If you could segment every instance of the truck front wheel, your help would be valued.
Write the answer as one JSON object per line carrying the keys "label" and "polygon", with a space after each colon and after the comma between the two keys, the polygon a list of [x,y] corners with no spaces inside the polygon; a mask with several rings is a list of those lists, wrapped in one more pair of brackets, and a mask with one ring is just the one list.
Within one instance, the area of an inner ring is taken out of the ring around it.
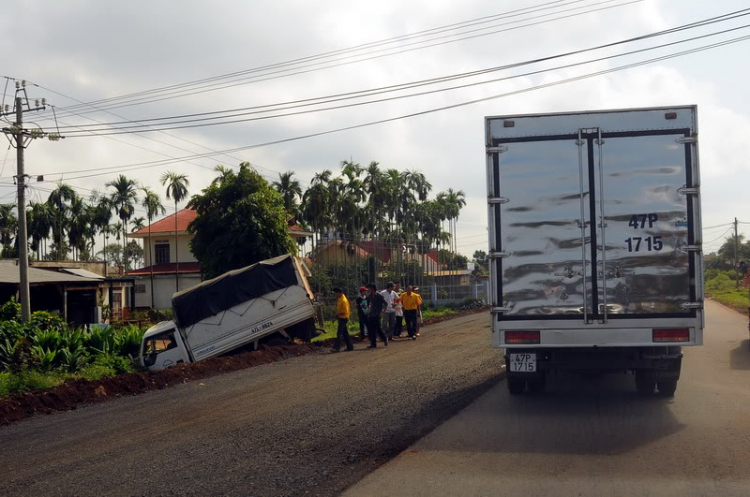
{"label": "truck front wheel", "polygon": [[664,381],[657,382],[657,386],[660,396],[666,397],[670,397],[674,396],[677,386],[677,380],[670,380]]}
{"label": "truck front wheel", "polygon": [[507,384],[510,394],[514,395],[518,395],[524,392],[526,386],[526,382],[522,380],[512,379],[508,379]]}

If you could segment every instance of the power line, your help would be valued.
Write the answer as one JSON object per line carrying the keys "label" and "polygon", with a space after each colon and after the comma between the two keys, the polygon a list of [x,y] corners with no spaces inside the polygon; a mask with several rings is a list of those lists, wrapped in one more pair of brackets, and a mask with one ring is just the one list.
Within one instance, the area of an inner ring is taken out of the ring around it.
{"label": "power line", "polygon": [[[421,96],[488,84],[531,76],[553,71],[586,65],[663,48],[720,35],[750,27],[750,24],[659,45],[598,58],[509,76],[420,92],[353,103],[300,111],[268,115],[259,117],[220,121],[207,123],[202,121],[221,119],[227,116],[177,121],[178,125],[170,126],[170,122],[160,128],[138,129],[149,125],[141,125],[114,127],[107,129],[96,129],[100,136],[149,132],[155,130],[170,130],[212,126],[257,121],[355,107]],[[82,137],[74,131],[65,135],[72,138]],[[249,112],[235,115],[252,115],[268,111],[260,111],[258,112]],[[596,47],[576,52],[580,53],[599,49]],[[513,66],[530,64],[535,62],[523,62]],[[346,97],[337,100],[346,100],[360,97]],[[381,93],[388,93],[395,90],[388,90]],[[561,55],[554,58],[568,56]],[[318,104],[305,104],[304,106]]]}
{"label": "power line", "polygon": [[[750,15],[750,9],[743,10],[643,35],[583,49],[561,53],[511,64],[500,65],[482,69],[386,86],[351,92],[340,93],[311,98],[294,100],[276,103],[206,112],[142,119],[136,121],[142,123],[152,121],[173,120],[185,118],[208,116],[250,110],[267,109],[275,107],[284,107],[295,104],[306,104],[310,102],[325,103],[342,100],[337,97],[348,97],[369,96],[386,92],[383,90],[392,90],[396,91],[490,73],[502,70],[524,66],[611,47],[619,45],[675,33],[684,30],[707,26],[714,23],[723,22]],[[135,122],[132,120],[102,123],[102,125],[113,126]],[[234,117],[234,115],[223,117]]]}
{"label": "power line", "polygon": [[[203,79],[185,83],[163,87],[151,90],[147,90],[117,97],[113,97],[90,102],[97,104],[105,104],[109,105],[112,101],[127,99],[131,97],[149,94],[164,93],[165,91],[192,86],[195,86],[205,82],[231,78],[247,74],[260,72],[278,68],[278,67],[299,65],[302,62],[309,62],[312,60],[318,60],[324,58],[330,58],[331,56],[340,55],[341,53],[360,50],[362,48],[372,48],[365,44],[350,49],[346,49],[337,51],[329,52],[315,56],[306,57],[285,62],[261,66],[249,69]],[[564,5],[551,5],[554,4],[559,4],[564,2],[559,1],[551,2],[533,7],[529,7],[499,14],[492,16],[487,16],[478,19],[485,19],[488,17],[496,17],[519,12],[523,10],[527,10],[538,7],[544,7],[539,9],[521,14],[515,14],[516,16],[559,7],[579,3],[584,0],[567,1]],[[303,72],[309,72],[355,63],[398,54],[406,52],[430,47],[465,40],[463,38],[452,41],[424,47],[420,47],[407,50],[399,50],[396,52],[358,60],[334,65]],[[402,36],[384,40],[386,41],[391,40],[392,42],[401,41]],[[137,104],[150,103],[155,100],[138,102]],[[118,106],[131,105],[127,102],[117,104]],[[616,0],[607,0],[607,1],[596,4],[609,3]],[[484,36],[498,33],[496,32],[484,34]],[[520,26],[512,29],[519,29],[526,26]],[[587,6],[585,7],[578,7],[581,8],[589,8],[592,6]],[[289,74],[281,77],[286,77],[294,74]],[[215,89],[223,89],[229,86],[227,86]],[[540,23],[535,23],[530,25],[542,24]],[[186,94],[178,96],[188,96]],[[515,16],[506,16],[510,18]],[[162,100],[166,98],[161,98],[158,100]],[[286,69],[290,71],[294,69]],[[192,95],[196,93],[188,93]],[[502,32],[507,30],[497,31]],[[555,13],[547,15],[554,15]],[[73,109],[75,106],[71,106]],[[581,15],[580,13],[576,15]]]}
{"label": "power line", "polygon": [[[359,124],[345,127],[332,129],[315,133],[230,149],[221,152],[236,152],[304,139],[396,121],[465,106],[508,96],[515,95],[590,78],[677,57],[700,52],[747,40],[749,36],[743,36],[670,54],[586,74],[574,77],[568,78],[509,92],[432,109]],[[144,163],[114,166],[110,168],[98,168],[99,172],[86,175],[74,179],[104,175],[109,173],[103,170],[115,169],[119,171],[130,170],[157,165],[165,165],[175,161],[169,160],[161,160]],[[212,154],[195,154],[197,155],[174,159],[183,160],[189,158],[204,157]],[[71,172],[58,173],[61,174],[70,174]]]}

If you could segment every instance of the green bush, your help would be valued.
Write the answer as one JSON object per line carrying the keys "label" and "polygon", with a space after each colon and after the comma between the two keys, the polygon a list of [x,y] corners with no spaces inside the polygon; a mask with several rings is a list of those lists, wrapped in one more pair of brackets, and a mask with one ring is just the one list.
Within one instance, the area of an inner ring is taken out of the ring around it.
{"label": "green bush", "polygon": [[100,366],[111,370],[116,374],[120,374],[134,372],[136,369],[133,360],[117,355],[112,354],[110,355],[100,355],[95,358],[93,364],[96,366]]}
{"label": "green bush", "polygon": [[11,298],[7,303],[0,305],[0,321],[14,321],[19,322],[21,318],[21,305],[15,301],[15,298]]}
{"label": "green bush", "polygon": [[45,373],[34,370],[29,370],[19,373],[0,373],[0,396],[6,396],[36,390],[51,388],[58,385],[69,378],[61,373]]}

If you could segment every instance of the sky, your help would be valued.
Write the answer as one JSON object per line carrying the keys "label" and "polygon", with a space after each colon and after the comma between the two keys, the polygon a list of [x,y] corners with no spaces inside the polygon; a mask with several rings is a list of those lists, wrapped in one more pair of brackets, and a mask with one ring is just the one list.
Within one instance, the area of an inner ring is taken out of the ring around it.
{"label": "sky", "polygon": [[[750,7],[750,1],[658,0],[564,0],[551,9],[548,0],[487,1],[385,0],[374,2],[336,0],[260,2],[212,0],[102,2],[81,0],[53,2],[33,0],[3,4],[0,20],[0,43],[7,48],[0,55],[0,75],[27,80],[30,98],[45,98],[57,108],[59,125],[91,126],[95,123],[144,119],[263,105],[362,90],[488,68],[596,46],[657,31]],[[34,140],[26,151],[26,171],[33,176],[44,175],[45,182],[31,182],[31,200],[44,200],[60,179],[88,193],[123,173],[165,196],[159,177],[167,169],[189,175],[191,193],[197,193],[213,179],[216,164],[234,167],[249,160],[261,174],[275,180],[279,172],[293,170],[306,187],[314,173],[326,169],[340,171],[340,161],[379,162],[381,167],[422,171],[433,185],[433,194],[450,188],[464,190],[468,202],[458,221],[458,248],[464,255],[487,249],[484,116],[698,104],[703,217],[706,254],[720,246],[735,216],[741,221],[740,232],[750,233],[747,187],[750,171],[750,99],[746,98],[750,72],[747,61],[749,41],[592,78],[372,126],[224,154],[213,152],[277,141],[433,109],[515,91],[750,33],[750,27],[712,38],[621,58],[444,92],[341,109],[249,122],[139,134],[70,136],[61,141]],[[501,13],[507,17],[473,27],[496,27],[470,33],[474,38],[456,41],[456,30],[432,35],[441,39],[413,38],[365,50],[372,60],[341,59],[337,67],[324,67],[320,58],[294,74],[280,73],[218,90],[102,111],[90,106],[66,110],[73,105],[284,62]],[[750,16],[729,22],[541,64],[460,80],[452,85],[487,80],[618,53],[748,24]],[[0,202],[14,202],[15,151],[1,147],[0,152]],[[212,156],[131,170],[121,166],[208,153]],[[50,112],[28,113],[26,119],[46,128],[54,124]],[[446,82],[426,89],[450,87]]]}

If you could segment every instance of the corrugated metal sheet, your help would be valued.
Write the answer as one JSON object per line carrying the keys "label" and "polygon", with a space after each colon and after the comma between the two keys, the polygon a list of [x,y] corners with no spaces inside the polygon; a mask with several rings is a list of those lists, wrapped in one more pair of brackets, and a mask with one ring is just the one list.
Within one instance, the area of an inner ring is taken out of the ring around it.
{"label": "corrugated metal sheet", "polygon": [[86,278],[90,278],[100,280],[105,280],[104,276],[98,274],[84,269],[76,268],[62,268],[61,271],[78,276]]}
{"label": "corrugated metal sheet", "polygon": [[[28,271],[29,281],[30,284],[48,283],[76,283],[99,282],[102,277],[93,278],[30,267]],[[20,270],[15,261],[10,262],[4,262],[0,263],[0,284],[20,284]]]}

